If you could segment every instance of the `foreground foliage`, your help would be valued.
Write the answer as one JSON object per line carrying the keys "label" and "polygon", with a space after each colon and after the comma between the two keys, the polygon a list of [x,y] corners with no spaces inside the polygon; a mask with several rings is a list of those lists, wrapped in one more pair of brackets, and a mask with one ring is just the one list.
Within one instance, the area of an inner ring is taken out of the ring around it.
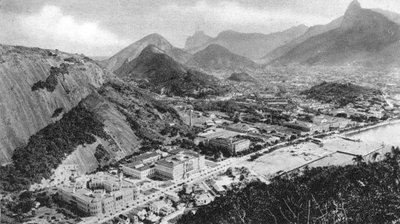
{"label": "foreground foliage", "polygon": [[399,150],[397,149],[394,154],[388,155],[384,161],[368,164],[359,161],[356,165],[350,165],[343,167],[329,167],[306,169],[302,175],[294,174],[288,178],[276,178],[268,185],[258,182],[250,183],[244,190],[231,190],[226,197],[217,198],[213,203],[199,209],[195,215],[189,214],[180,219],[178,223],[221,223],[280,223],[391,223],[400,219],[400,181]]}

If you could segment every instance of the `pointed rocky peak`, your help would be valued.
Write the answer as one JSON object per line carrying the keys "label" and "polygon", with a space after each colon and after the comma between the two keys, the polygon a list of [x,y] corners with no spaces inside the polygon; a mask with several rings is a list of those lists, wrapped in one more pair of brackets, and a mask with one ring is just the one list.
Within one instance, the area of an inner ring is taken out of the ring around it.
{"label": "pointed rocky peak", "polygon": [[359,4],[358,0],[353,0],[348,7],[346,11],[351,11],[358,10],[362,9],[360,3]]}
{"label": "pointed rocky peak", "polygon": [[360,19],[363,10],[361,7],[360,2],[359,4],[358,0],[353,0],[348,7],[345,13],[342,23],[342,28],[349,28],[353,26],[356,22],[357,21],[361,19],[361,17]]}
{"label": "pointed rocky peak", "polygon": [[194,36],[189,36],[186,41],[185,45],[185,49],[189,49],[198,47],[203,45],[207,43],[208,41],[212,39],[213,38],[204,33],[206,32],[199,30],[201,31],[197,31],[192,35]]}

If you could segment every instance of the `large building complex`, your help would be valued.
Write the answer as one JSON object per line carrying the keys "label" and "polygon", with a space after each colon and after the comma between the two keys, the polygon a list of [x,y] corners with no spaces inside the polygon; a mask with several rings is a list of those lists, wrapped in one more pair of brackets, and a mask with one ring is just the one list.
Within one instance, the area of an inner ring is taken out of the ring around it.
{"label": "large building complex", "polygon": [[193,151],[185,150],[178,150],[172,153],[176,153],[171,156],[161,160],[157,161],[155,165],[156,173],[160,175],[174,180],[187,178],[192,174],[196,173],[205,168],[205,157]]}
{"label": "large building complex", "polygon": [[209,141],[209,145],[216,147],[220,147],[225,148],[229,150],[233,153],[237,153],[243,151],[248,150],[250,146],[251,142],[251,141],[247,139],[233,138],[214,138],[216,139],[212,139]]}
{"label": "large building complex", "polygon": [[57,188],[59,189],[59,193],[63,200],[76,208],[85,214],[91,216],[102,215],[112,215],[129,207],[132,206],[137,198],[138,191],[134,184],[124,180],[122,174],[119,177],[101,172],[84,178],[78,178],[70,184]]}
{"label": "large building complex", "polygon": [[138,161],[122,165],[121,166],[122,171],[126,174],[134,177],[140,179],[154,175],[156,175],[170,179],[175,180],[183,179],[205,168],[205,157],[193,151],[187,150],[180,150],[174,150],[170,152],[171,155],[165,158],[154,161],[150,163],[144,163]]}

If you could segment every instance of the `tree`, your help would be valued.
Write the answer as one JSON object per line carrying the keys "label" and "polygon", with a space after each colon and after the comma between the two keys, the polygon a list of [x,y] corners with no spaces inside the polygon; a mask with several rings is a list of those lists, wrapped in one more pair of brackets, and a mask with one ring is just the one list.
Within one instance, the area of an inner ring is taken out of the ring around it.
{"label": "tree", "polygon": [[353,159],[352,159],[354,163],[356,163],[358,165],[362,165],[364,162],[364,158],[360,155],[355,155],[357,156],[353,157]]}

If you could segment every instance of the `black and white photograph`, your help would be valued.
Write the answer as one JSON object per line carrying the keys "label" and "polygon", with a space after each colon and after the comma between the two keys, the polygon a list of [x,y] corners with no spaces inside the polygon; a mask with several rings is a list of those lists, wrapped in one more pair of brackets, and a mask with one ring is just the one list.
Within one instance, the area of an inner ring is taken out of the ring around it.
{"label": "black and white photograph", "polygon": [[0,224],[393,224],[400,223],[400,1],[396,0],[0,0]]}

